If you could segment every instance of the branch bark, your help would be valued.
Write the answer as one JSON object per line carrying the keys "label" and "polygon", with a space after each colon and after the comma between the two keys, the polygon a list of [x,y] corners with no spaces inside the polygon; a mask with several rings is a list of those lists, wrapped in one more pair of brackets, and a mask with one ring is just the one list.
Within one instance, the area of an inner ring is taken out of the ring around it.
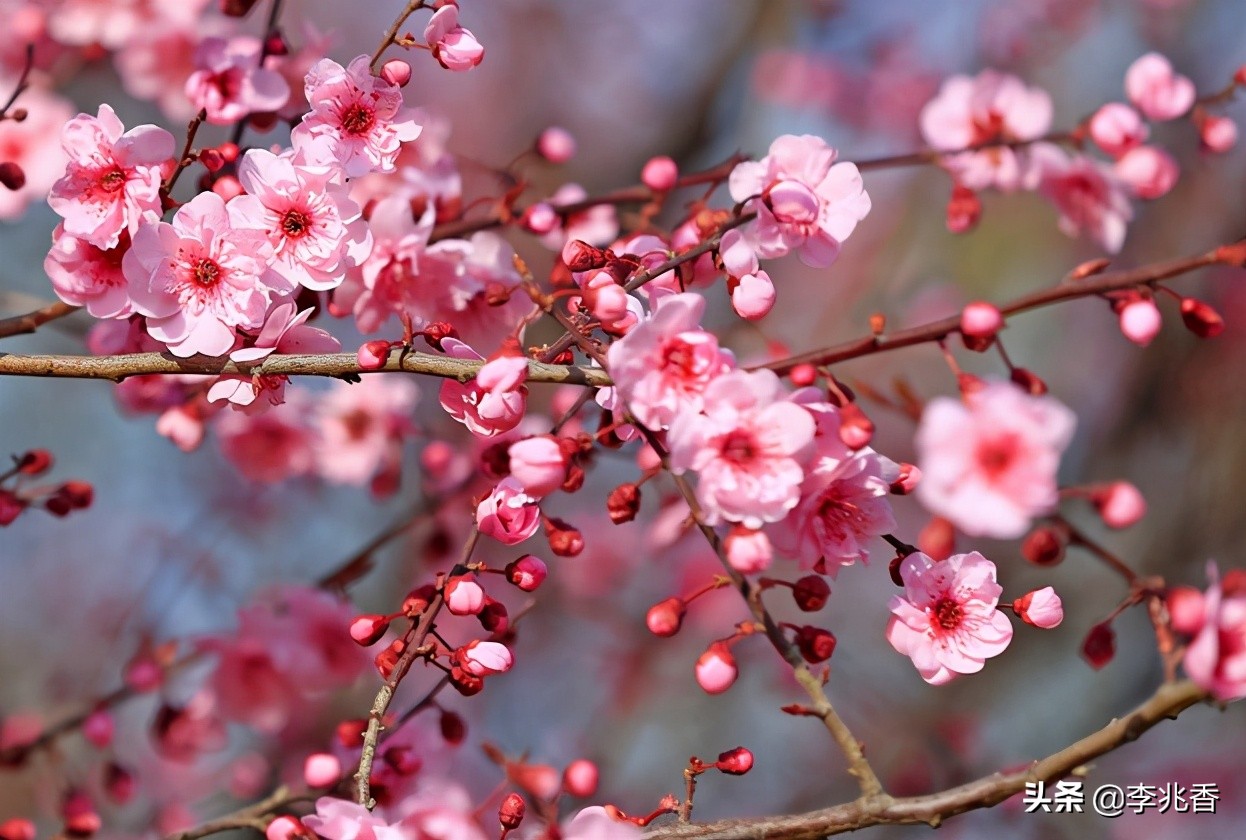
{"label": "branch bark", "polygon": [[875,825],[924,823],[936,828],[947,818],[972,810],[993,806],[1024,790],[1027,782],[1053,782],[1096,758],[1134,740],[1165,719],[1174,719],[1184,710],[1207,699],[1207,694],[1189,680],[1161,686],[1150,698],[1123,717],[1115,719],[1101,729],[1030,765],[1026,770],[995,773],[943,791],[916,797],[865,797],[835,806],[801,814],[737,819],[698,824],[671,824],[655,827],[646,833],[646,840],[801,840],[814,840]]}

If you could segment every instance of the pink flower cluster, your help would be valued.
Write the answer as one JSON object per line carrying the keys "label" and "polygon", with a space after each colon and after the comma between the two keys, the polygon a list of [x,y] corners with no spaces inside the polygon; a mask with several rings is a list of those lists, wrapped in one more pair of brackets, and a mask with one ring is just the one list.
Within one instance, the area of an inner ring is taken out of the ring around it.
{"label": "pink flower cluster", "polygon": [[1221,580],[1214,564],[1208,564],[1210,586],[1205,593],[1184,589],[1178,591],[1183,595],[1179,603],[1171,598],[1169,608],[1175,630],[1192,638],[1186,650],[1183,662],[1186,674],[1221,703],[1246,698],[1246,574],[1239,570],[1230,572]]}

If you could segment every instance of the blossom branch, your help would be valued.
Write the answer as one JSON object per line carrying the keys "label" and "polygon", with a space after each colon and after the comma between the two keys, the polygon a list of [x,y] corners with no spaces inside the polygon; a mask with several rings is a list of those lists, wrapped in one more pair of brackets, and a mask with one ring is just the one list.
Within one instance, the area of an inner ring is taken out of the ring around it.
{"label": "blossom branch", "polygon": [[[225,357],[192,357],[184,360],[165,353],[153,352],[110,356],[76,356],[0,354],[0,375],[33,376],[88,379],[102,379],[119,382],[131,376],[158,374],[193,374],[216,375],[231,373],[258,376],[283,376],[302,375],[347,378],[374,372],[406,372],[467,381],[475,376],[483,365],[483,361],[459,359],[418,352],[393,353],[384,366],[376,369],[361,369],[356,353],[305,355],[271,355],[258,364],[238,364]],[[603,370],[582,366],[550,364],[531,360],[527,377],[532,382],[563,383],[603,387],[612,382]]]}
{"label": "blossom branch", "polygon": [[1208,699],[1207,693],[1189,680],[1161,685],[1151,697],[1122,718],[1115,718],[1103,728],[1018,771],[995,773],[936,793],[911,797],[863,797],[837,806],[801,814],[729,820],[697,824],[669,824],[649,830],[646,840],[753,840],[761,836],[773,840],[812,840],[882,824],[926,824],[936,828],[950,816],[995,805],[1024,790],[1027,783],[1051,782],[1132,741],[1165,719],[1174,719],[1190,707]]}
{"label": "blossom branch", "polygon": [[389,46],[399,41],[398,31],[412,14],[425,6],[425,0],[411,0],[393,22],[386,32],[381,42],[372,55],[369,66],[371,71],[375,73],[379,62],[382,55]]}
{"label": "blossom branch", "polygon": [[216,834],[241,829],[250,828],[263,833],[270,821],[270,817],[280,810],[295,803],[315,800],[315,795],[304,793],[295,794],[282,785],[266,798],[222,817],[203,823],[195,827],[168,835],[167,840],[195,840]]}
{"label": "blossom branch", "polygon": [[[1006,316],[1073,299],[1098,295],[1142,285],[1152,284],[1215,264],[1238,264],[1234,245],[1195,255],[1126,270],[1102,273],[1083,280],[1065,280],[1054,287],[1029,294],[999,306],[1000,312]],[[961,316],[957,315],[887,335],[873,334],[756,366],[770,369],[782,375],[803,364],[828,365],[911,346],[943,340],[960,330]]]}
{"label": "blossom branch", "polygon": [[33,333],[42,325],[66,316],[77,311],[81,308],[59,301],[22,315],[14,316],[0,320],[0,339],[16,335]]}

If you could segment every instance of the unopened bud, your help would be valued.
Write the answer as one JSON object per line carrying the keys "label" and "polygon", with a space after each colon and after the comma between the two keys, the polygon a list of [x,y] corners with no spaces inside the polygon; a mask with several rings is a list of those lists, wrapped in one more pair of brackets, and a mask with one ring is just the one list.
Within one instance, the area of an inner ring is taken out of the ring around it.
{"label": "unopened bud", "polygon": [[399,59],[391,59],[382,66],[379,76],[386,81],[401,88],[406,86],[410,80],[412,75],[411,67],[406,61]]}
{"label": "unopened bud", "polygon": [[8,162],[0,163],[0,184],[10,190],[15,191],[22,189],[26,183],[26,177],[24,171],[20,165],[14,162]]}
{"label": "unopened bud", "polygon": [[1146,501],[1138,489],[1133,484],[1123,481],[1117,481],[1096,490],[1090,499],[1106,524],[1111,528],[1120,529],[1129,527],[1136,523],[1145,515],[1147,508]]}
{"label": "unopened bud", "polygon": [[516,830],[522,822],[526,811],[526,805],[523,799],[519,794],[512,792],[505,797],[499,808],[498,817],[501,828],[507,831]]}
{"label": "unopened bud", "polygon": [[1061,600],[1052,587],[1048,586],[1041,589],[1029,592],[1013,602],[1013,609],[1020,618],[1027,623],[1045,629],[1052,629],[1062,622],[1064,614]]}
{"label": "unopened bud", "polygon": [[1021,547],[1022,556],[1029,562],[1039,566],[1053,566],[1058,564],[1062,561],[1066,542],[1060,530],[1051,526],[1039,526],[1030,532],[1025,538]]}
{"label": "unopened bud", "polygon": [[615,524],[622,524],[633,520],[638,512],[641,499],[641,492],[639,486],[634,483],[624,483],[613,489],[607,498],[607,508],[610,519]]}
{"label": "unopened bud", "polygon": [[841,407],[840,412],[841,425],[839,431],[840,438],[844,444],[854,451],[867,447],[872,440],[875,428],[873,423],[865,414],[855,402],[850,402]]}
{"label": "unopened bud", "polygon": [[823,577],[814,574],[801,577],[795,584],[792,589],[794,601],[800,610],[807,612],[815,612],[821,610],[825,605],[831,593],[831,587]]}
{"label": "unopened bud", "polygon": [[642,169],[641,181],[652,190],[659,193],[666,192],[674,188],[678,180],[678,168],[674,160],[667,156],[657,156],[649,160]]}
{"label": "unopened bud", "polygon": [[1190,298],[1183,298],[1180,307],[1183,322],[1188,329],[1196,335],[1202,338],[1213,338],[1221,334],[1225,327],[1224,319],[1215,309],[1205,302]]}
{"label": "unopened bud", "polygon": [[1010,377],[1012,382],[1033,396],[1041,396],[1047,393],[1048,389],[1045,381],[1029,370],[1024,368],[1016,367],[1011,370]]}
{"label": "unopened bud", "polygon": [[754,757],[750,750],[743,747],[737,747],[720,754],[715,765],[721,772],[733,775],[742,775],[750,771],[754,762]]}
{"label": "unopened bud", "polygon": [[548,567],[539,557],[529,554],[521,557],[507,565],[505,569],[507,580],[525,593],[535,591],[548,576]]}
{"label": "unopened bud", "polygon": [[370,646],[380,640],[388,630],[390,622],[387,617],[376,614],[367,614],[356,617],[350,624],[349,631],[351,638],[358,644],[362,646]]}
{"label": "unopened bud", "polygon": [[1084,639],[1081,652],[1084,659],[1096,670],[1100,669],[1108,664],[1115,655],[1115,634],[1110,624],[1105,622],[1096,625],[1092,628]]}
{"label": "unopened bud", "polygon": [[573,796],[584,798],[593,797],[597,790],[599,781],[599,772],[595,763],[586,759],[579,759],[570,763],[564,771],[562,785],[564,791]]}
{"label": "unopened bud", "polygon": [[698,684],[707,694],[718,694],[727,691],[738,677],[738,668],[734,657],[725,643],[720,641],[711,644],[698,659],[695,668],[695,673]]}
{"label": "unopened bud", "polygon": [[895,495],[907,495],[915,491],[921,480],[922,474],[918,467],[909,463],[899,463],[899,475],[889,484],[889,491]]}
{"label": "unopened bud", "polygon": [[791,369],[788,376],[793,385],[797,387],[805,387],[813,385],[817,380],[817,370],[815,366],[811,364],[805,363],[797,365]]}
{"label": "unopened bud", "polygon": [[384,367],[387,361],[391,345],[387,340],[371,340],[360,346],[357,352],[357,361],[361,369],[371,371],[378,370]]}
{"label": "unopened bud", "polygon": [[552,552],[558,556],[569,557],[577,556],[584,550],[584,540],[581,532],[573,526],[560,519],[550,518],[545,521],[545,533]]}
{"label": "unopened bud", "polygon": [[982,212],[982,202],[975,191],[958,184],[954,186],[946,208],[946,224],[948,231],[954,234],[960,234],[968,232],[976,226],[980,219]]}
{"label": "unopened bud", "polygon": [[24,475],[36,476],[46,472],[52,465],[53,459],[49,451],[45,449],[36,449],[25,452],[18,460],[17,469]]}
{"label": "unopened bud", "polygon": [[828,660],[833,654],[837,644],[837,640],[831,632],[822,628],[807,625],[799,628],[795,638],[795,643],[803,658],[811,664],[817,664]]}
{"label": "unopened bud", "polygon": [[460,715],[451,711],[443,711],[439,719],[439,727],[442,738],[450,745],[456,745],[462,742],[466,735],[466,724]]}
{"label": "unopened bud", "polygon": [[649,631],[660,637],[669,637],[675,635],[679,630],[686,614],[687,604],[681,599],[677,597],[671,597],[655,604],[647,611],[646,622]]}

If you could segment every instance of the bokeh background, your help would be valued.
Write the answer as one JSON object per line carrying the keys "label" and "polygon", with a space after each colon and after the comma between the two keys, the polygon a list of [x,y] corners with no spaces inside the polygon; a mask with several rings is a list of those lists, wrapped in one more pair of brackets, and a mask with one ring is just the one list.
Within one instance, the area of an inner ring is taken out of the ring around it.
{"label": "bokeh background", "polygon": [[[464,160],[504,165],[546,126],[563,125],[579,139],[579,154],[567,166],[531,168],[538,192],[575,180],[593,193],[633,183],[649,155],[672,154],[686,171],[717,162],[737,150],[760,154],[779,133],[818,133],[850,160],[917,148],[916,113],[946,75],[991,67],[1014,72],[1052,93],[1056,128],[1070,126],[1104,102],[1121,99],[1124,69],[1146,50],[1160,50],[1203,91],[1220,88],[1246,59],[1246,7],[1238,0],[1083,0],[764,2],[701,0],[463,0],[463,20],[487,47],[485,62],[469,74],[449,74],[419,54],[406,99],[450,118],[452,150]],[[361,490],[300,481],[262,487],[240,477],[211,441],[187,455],[153,431],[152,417],[123,415],[104,382],[0,380],[0,452],[51,448],[59,475],[85,478],[97,487],[94,507],[60,522],[31,513],[0,533],[0,718],[54,720],[112,689],[139,642],[226,632],[252,593],[276,581],[312,582],[419,503],[418,441],[408,445],[405,489],[380,503]],[[800,695],[761,639],[737,647],[743,676],[727,695],[709,698],[695,687],[691,663],[744,612],[727,590],[700,601],[679,637],[656,641],[642,629],[646,606],[704,581],[712,567],[696,540],[656,545],[657,495],[633,524],[612,527],[604,515],[604,492],[636,473],[629,454],[601,458],[580,495],[557,500],[554,510],[584,529],[584,555],[551,561],[551,583],[522,621],[514,671],[474,699],[445,698],[472,726],[446,771],[483,796],[498,778],[478,757],[481,739],[558,766],[583,755],[601,763],[602,797],[639,814],[680,786],[684,761],[742,744],[756,752],[756,770],[742,778],[708,778],[697,793],[697,815],[705,819],[816,808],[853,796],[835,747],[815,724],[777,711]],[[1241,483],[1246,471],[1246,296],[1241,272],[1208,269],[1173,285],[1218,306],[1229,325],[1222,337],[1203,342],[1185,330],[1168,300],[1160,338],[1143,350],[1123,339],[1106,304],[1086,300],[1013,319],[1005,336],[1012,359],[1039,373],[1080,421],[1061,474],[1067,484],[1127,478],[1149,499],[1150,515],[1130,531],[1106,534],[1091,511],[1070,504],[1068,514],[1142,571],[1201,587],[1207,560],[1240,567],[1246,559]],[[997,561],[1008,597],[1050,583],[1065,598],[1066,622],[1053,632],[1019,631],[1013,646],[978,675],[933,689],[882,638],[891,585],[883,562],[844,570],[819,621],[839,636],[828,691],[894,792],[930,791],[1047,754],[1132,707],[1163,678],[1145,616],[1135,611],[1118,620],[1119,652],[1099,673],[1077,656],[1082,637],[1124,594],[1121,582],[1083,553],[1050,570],[1026,566],[1014,544],[960,541]],[[790,258],[768,266],[780,292],[776,309],[757,326],[743,326],[713,293],[710,320],[743,357],[760,358],[779,340],[794,352],[860,335],[876,310],[898,325],[942,317],[972,298],[1001,300],[1054,283],[1076,263],[1101,255],[1094,244],[1061,235],[1052,210],[1034,195],[987,196],[980,228],[958,237],[944,229],[947,175],[929,167],[868,173],[874,207],[830,270],[812,271]],[[1223,797],[1216,817],[1027,816],[1011,805],[954,819],[942,831],[956,837],[1240,837],[1246,831],[1245,734],[1240,708],[1197,708],[1096,764],[1087,784],[1217,783]],[[1208,156],[1186,123],[1160,126],[1155,137],[1181,161],[1182,180],[1163,200],[1140,206],[1117,264],[1132,265],[1202,251],[1246,233],[1242,150]],[[305,727],[294,746],[236,729],[229,750],[186,768],[157,760],[146,743],[150,698],[126,706],[118,748],[154,796],[105,814],[110,829],[125,832],[149,822],[154,801],[178,800],[201,818],[232,805],[220,792],[231,759],[253,750],[273,757],[325,738],[335,717],[362,714],[375,685],[370,678]],[[439,529],[460,543],[465,510],[450,510],[378,553],[376,570],[351,590],[360,609],[391,610],[399,594],[445,560],[429,543]],[[24,311],[53,297],[41,267],[55,216],[43,205],[0,227],[0,316]],[[295,34],[301,18],[332,32],[339,61],[372,49],[400,3],[289,2],[282,21]],[[21,773],[0,769],[0,818],[51,805],[88,752],[74,740]],[[938,352],[927,346],[843,366],[837,374],[884,388],[900,376],[923,398],[955,390]],[[85,112],[108,100],[126,123],[169,123],[152,105],[125,96],[109,60],[90,62],[59,89]],[[4,343],[3,351],[79,353],[89,319],[84,314]],[[912,458],[910,420],[877,407],[877,448],[898,460]],[[913,538],[928,518],[913,499],[897,500],[900,534]],[[421,381],[420,422],[442,435],[435,383]],[[961,357],[968,370],[999,374],[994,357]],[[548,265],[548,251],[516,241],[534,265]],[[912,829],[873,829],[874,836],[915,836]],[[344,323],[334,328],[348,348],[358,339]],[[168,691],[193,691],[193,672]]]}

